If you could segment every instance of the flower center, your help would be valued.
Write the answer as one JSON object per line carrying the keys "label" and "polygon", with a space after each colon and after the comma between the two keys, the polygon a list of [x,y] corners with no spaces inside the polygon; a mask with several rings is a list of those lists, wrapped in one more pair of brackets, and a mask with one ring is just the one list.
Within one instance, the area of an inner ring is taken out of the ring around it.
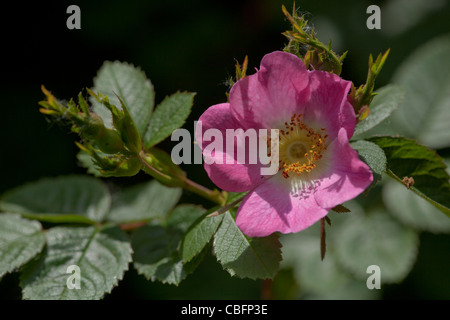
{"label": "flower center", "polygon": [[286,154],[290,161],[291,162],[296,162],[301,161],[304,157],[305,153],[308,151],[307,148],[303,142],[297,141],[295,141],[288,145]]}
{"label": "flower center", "polygon": [[322,158],[322,154],[326,149],[326,138],[329,136],[325,134],[325,129],[321,128],[319,133],[304,123],[302,114],[294,114],[291,118],[291,122],[285,122],[285,129],[280,130],[279,144],[280,170],[282,170],[282,174],[285,178],[289,178],[289,174],[292,173],[299,176],[304,172],[309,173],[317,166],[317,162]]}

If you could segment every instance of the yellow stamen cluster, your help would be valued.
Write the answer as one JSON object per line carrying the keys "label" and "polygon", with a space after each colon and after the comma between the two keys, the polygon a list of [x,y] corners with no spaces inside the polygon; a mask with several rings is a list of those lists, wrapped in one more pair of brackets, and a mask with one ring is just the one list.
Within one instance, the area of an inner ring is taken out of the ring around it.
{"label": "yellow stamen cluster", "polygon": [[289,173],[294,173],[299,176],[301,174],[305,172],[311,172],[316,166],[318,161],[323,157],[322,153],[326,150],[326,138],[329,136],[325,134],[325,129],[321,127],[320,132],[318,132],[303,123],[302,114],[294,114],[291,118],[290,122],[284,122],[285,128],[286,129],[280,130],[279,146],[280,154],[280,170],[282,170],[282,174],[285,178],[289,178]]}

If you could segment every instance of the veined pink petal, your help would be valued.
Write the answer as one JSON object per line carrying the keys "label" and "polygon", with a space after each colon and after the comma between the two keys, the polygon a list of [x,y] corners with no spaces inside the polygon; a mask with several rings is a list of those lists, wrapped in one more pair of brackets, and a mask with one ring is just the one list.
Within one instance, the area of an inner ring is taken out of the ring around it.
{"label": "veined pink petal", "polygon": [[330,164],[329,175],[321,179],[315,191],[314,196],[317,202],[321,207],[330,209],[336,206],[354,198],[363,192],[373,181],[373,176],[371,171],[367,164],[360,160],[358,154],[350,145],[348,139],[346,130],[343,127],[339,132],[338,136],[330,145],[328,151],[333,153],[330,156],[332,160]]}
{"label": "veined pink petal", "polygon": [[[261,164],[249,164],[249,160],[242,164],[237,163],[235,153],[227,154],[226,149],[226,129],[236,129],[240,128],[239,124],[233,118],[230,111],[230,105],[226,103],[211,106],[205,111],[199,119],[202,127],[202,132],[196,131],[196,139],[198,142],[202,140],[202,135],[209,129],[214,129],[219,131],[223,137],[221,150],[214,150],[213,158],[217,161],[211,164],[207,164],[209,156],[204,154],[205,158],[204,167],[210,179],[220,188],[227,191],[236,192],[248,191],[259,184],[263,182],[266,177],[260,174]],[[203,151],[212,141],[203,141],[202,146]],[[246,160],[248,160],[249,148],[247,147],[245,151],[247,156]],[[227,160],[233,163],[235,164],[227,164]],[[220,159],[223,164],[217,163]]]}
{"label": "veined pink petal", "polygon": [[279,175],[269,179],[252,191],[247,194],[238,209],[236,223],[243,233],[251,237],[263,237],[275,232],[288,233],[293,233],[298,232],[307,228],[326,215],[328,211],[317,204],[313,194],[301,196],[294,195],[291,190],[288,180]]}
{"label": "veined pink petal", "polygon": [[260,69],[256,74],[248,76],[236,83],[230,91],[230,102],[233,115],[243,128],[263,128],[274,129],[279,127],[295,113],[302,113],[306,102],[309,97],[309,72],[301,60],[294,55],[279,51],[265,55],[261,63]]}
{"label": "veined pink petal", "polygon": [[356,123],[356,116],[352,105],[348,102],[347,98],[352,82],[344,80],[337,75],[321,71],[312,71],[310,74],[310,89],[311,93],[310,98],[305,107],[304,118],[305,123],[312,124],[326,128],[326,132],[331,139],[337,137],[339,130],[343,127],[346,129],[348,137],[352,137]]}

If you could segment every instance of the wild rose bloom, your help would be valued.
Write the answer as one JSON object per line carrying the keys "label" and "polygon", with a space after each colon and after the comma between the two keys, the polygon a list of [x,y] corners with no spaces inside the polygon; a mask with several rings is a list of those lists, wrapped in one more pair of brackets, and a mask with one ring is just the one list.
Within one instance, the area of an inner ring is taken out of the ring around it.
{"label": "wild rose bloom", "polygon": [[[347,99],[351,83],[334,74],[322,71],[309,71],[297,56],[283,52],[273,52],[263,57],[259,71],[238,81],[231,89],[228,103],[214,105],[207,109],[200,118],[204,132],[209,129],[218,129],[226,140],[226,129],[279,129],[279,172],[271,176],[261,176],[262,164],[216,163],[209,164],[207,157],[218,159],[234,158],[235,154],[226,154],[225,141],[223,149],[206,154],[205,149],[211,141],[203,140],[201,144],[205,158],[205,168],[211,180],[223,190],[235,192],[250,191],[243,200],[237,212],[236,223],[245,234],[251,237],[262,237],[277,231],[284,233],[298,232],[310,226],[328,214],[330,209],[357,196],[371,184],[373,177],[369,167],[359,159],[358,155],[349,143],[356,124],[354,109]],[[196,130],[197,141],[201,141],[202,133]]]}

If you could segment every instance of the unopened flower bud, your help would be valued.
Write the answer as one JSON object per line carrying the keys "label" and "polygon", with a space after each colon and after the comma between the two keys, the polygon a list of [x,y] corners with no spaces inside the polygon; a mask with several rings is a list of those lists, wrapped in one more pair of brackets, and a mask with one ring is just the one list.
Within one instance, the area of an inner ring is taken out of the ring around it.
{"label": "unopened flower bud", "polygon": [[117,131],[112,129],[106,128],[102,119],[97,115],[92,113],[87,117],[83,120],[83,126],[78,130],[81,136],[95,144],[102,152],[109,154],[117,153],[123,150],[123,143],[122,139]]}

